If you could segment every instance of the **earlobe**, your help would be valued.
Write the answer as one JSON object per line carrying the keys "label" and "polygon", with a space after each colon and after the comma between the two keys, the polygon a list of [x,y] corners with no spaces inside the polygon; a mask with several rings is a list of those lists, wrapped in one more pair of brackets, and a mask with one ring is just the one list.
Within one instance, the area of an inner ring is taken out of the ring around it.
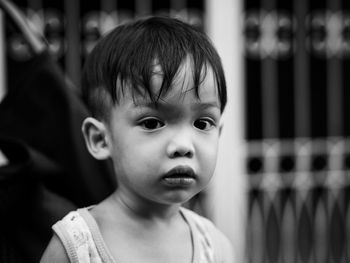
{"label": "earlobe", "polygon": [[93,157],[99,160],[103,160],[110,157],[110,151],[107,139],[108,137],[107,129],[104,123],[97,120],[97,119],[91,117],[87,117],[84,121],[82,125],[82,131],[85,141],[88,150]]}

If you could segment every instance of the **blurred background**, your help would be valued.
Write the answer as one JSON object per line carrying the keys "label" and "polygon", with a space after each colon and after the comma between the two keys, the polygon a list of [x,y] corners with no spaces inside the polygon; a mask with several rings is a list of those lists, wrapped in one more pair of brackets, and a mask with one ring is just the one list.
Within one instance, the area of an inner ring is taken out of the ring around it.
{"label": "blurred background", "polygon": [[244,1],[244,21],[245,55],[244,84],[245,104],[244,113],[245,131],[244,135],[247,148],[246,168],[248,184],[248,202],[247,253],[249,262],[350,262],[350,209],[349,168],[350,164],[349,147],[350,122],[348,118],[350,94],[349,83],[350,27],[350,2],[337,0],[305,1],[263,1]]}
{"label": "blurred background", "polygon": [[[14,0],[15,4],[22,10],[33,27],[46,37],[51,52],[79,93],[81,68],[85,58],[98,38],[116,25],[144,15],[170,15],[181,19],[207,32],[222,57],[228,84],[229,103],[224,116],[224,124],[216,176],[203,198],[200,211],[214,221],[225,233],[234,245],[237,262],[262,263],[295,263],[350,262],[350,139],[350,120],[346,114],[350,109],[350,79],[348,71],[350,67],[350,1],[344,0],[176,0],[104,0],[98,1],[60,0]],[[4,31],[2,38],[7,55],[16,60],[27,60],[29,51],[21,35]],[[0,99],[6,95],[6,85],[2,85]],[[6,64],[1,67],[6,72]]]}

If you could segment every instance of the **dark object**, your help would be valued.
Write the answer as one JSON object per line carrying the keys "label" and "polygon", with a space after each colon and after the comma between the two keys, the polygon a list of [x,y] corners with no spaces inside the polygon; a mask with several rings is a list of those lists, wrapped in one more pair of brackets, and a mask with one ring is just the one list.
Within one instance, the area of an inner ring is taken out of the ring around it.
{"label": "dark object", "polygon": [[77,91],[69,86],[61,70],[46,49],[44,44],[40,45],[41,40],[35,37],[21,21],[21,15],[10,2],[0,0],[0,8],[6,12],[6,26],[10,26],[22,33],[31,49],[31,56],[26,60],[17,60],[7,56],[7,93],[0,105],[0,149],[10,162],[6,165],[0,167],[0,261],[5,263],[38,262],[52,234],[51,225],[73,209],[94,204],[102,200],[114,190],[117,185],[109,161],[97,161],[87,152],[81,132],[81,124],[84,118],[88,116],[88,112]]}

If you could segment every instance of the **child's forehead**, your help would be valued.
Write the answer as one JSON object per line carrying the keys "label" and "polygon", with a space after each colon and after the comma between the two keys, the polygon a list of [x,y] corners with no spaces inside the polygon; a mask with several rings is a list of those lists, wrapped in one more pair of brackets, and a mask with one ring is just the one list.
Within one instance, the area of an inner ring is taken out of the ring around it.
{"label": "child's forehead", "polygon": [[[185,60],[179,66],[176,73],[169,82],[164,85],[166,76],[161,66],[156,59],[153,61],[151,75],[148,85],[141,85],[136,87],[129,81],[122,83],[117,80],[117,86],[121,86],[121,88],[117,88],[117,97],[124,102],[131,101],[133,104],[138,105],[153,103],[159,101],[166,101],[170,99],[174,99],[182,100],[186,97],[198,102],[201,101],[207,97],[209,93],[215,94],[215,98],[219,101],[218,89],[213,70],[211,66],[204,64],[200,72],[199,76],[195,76],[198,72],[194,67],[193,59],[188,55]],[[200,79],[200,80],[196,87],[195,81],[196,77]]]}
{"label": "child's forehead", "polygon": [[153,98],[145,92],[133,92],[128,94],[125,98],[127,100],[131,103],[136,106],[158,105],[161,104],[180,104],[184,103],[197,104],[204,104],[208,103],[217,105],[218,107],[220,104],[220,100],[218,95],[218,91],[216,87],[215,82],[210,80],[210,78],[204,80],[201,86],[200,86],[197,91],[193,85],[193,81],[188,79],[185,77],[180,80],[175,80],[167,91],[159,94],[159,90],[161,85],[161,76],[155,76],[152,82],[153,94]]}
{"label": "child's forehead", "polygon": [[[204,64],[200,72],[199,76],[200,80],[199,87],[195,86],[195,71],[193,60],[188,56],[184,61],[179,67],[174,77],[171,81],[171,84],[168,90],[169,93],[182,93],[184,96],[187,93],[197,89],[199,94],[207,86],[211,86],[216,89],[216,83],[212,67],[209,65]],[[150,85],[154,94],[159,94],[159,90],[163,87],[162,86],[164,79],[164,73],[162,68],[160,64],[155,64],[153,68],[151,80]]]}

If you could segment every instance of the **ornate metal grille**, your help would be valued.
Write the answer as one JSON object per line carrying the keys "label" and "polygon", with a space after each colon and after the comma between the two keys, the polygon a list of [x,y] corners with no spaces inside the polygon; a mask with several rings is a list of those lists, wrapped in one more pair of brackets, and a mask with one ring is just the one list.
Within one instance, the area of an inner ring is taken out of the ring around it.
{"label": "ornate metal grille", "polygon": [[343,262],[350,262],[350,154],[350,120],[348,116],[350,102],[349,81],[350,35],[350,2],[338,0],[328,1],[301,0],[291,1],[246,0],[245,5],[244,23],[245,51],[246,137],[248,149],[248,155],[246,161],[250,188],[249,195],[247,238],[247,254],[248,262],[253,263],[281,262],[285,263],[300,262],[306,263]]}

